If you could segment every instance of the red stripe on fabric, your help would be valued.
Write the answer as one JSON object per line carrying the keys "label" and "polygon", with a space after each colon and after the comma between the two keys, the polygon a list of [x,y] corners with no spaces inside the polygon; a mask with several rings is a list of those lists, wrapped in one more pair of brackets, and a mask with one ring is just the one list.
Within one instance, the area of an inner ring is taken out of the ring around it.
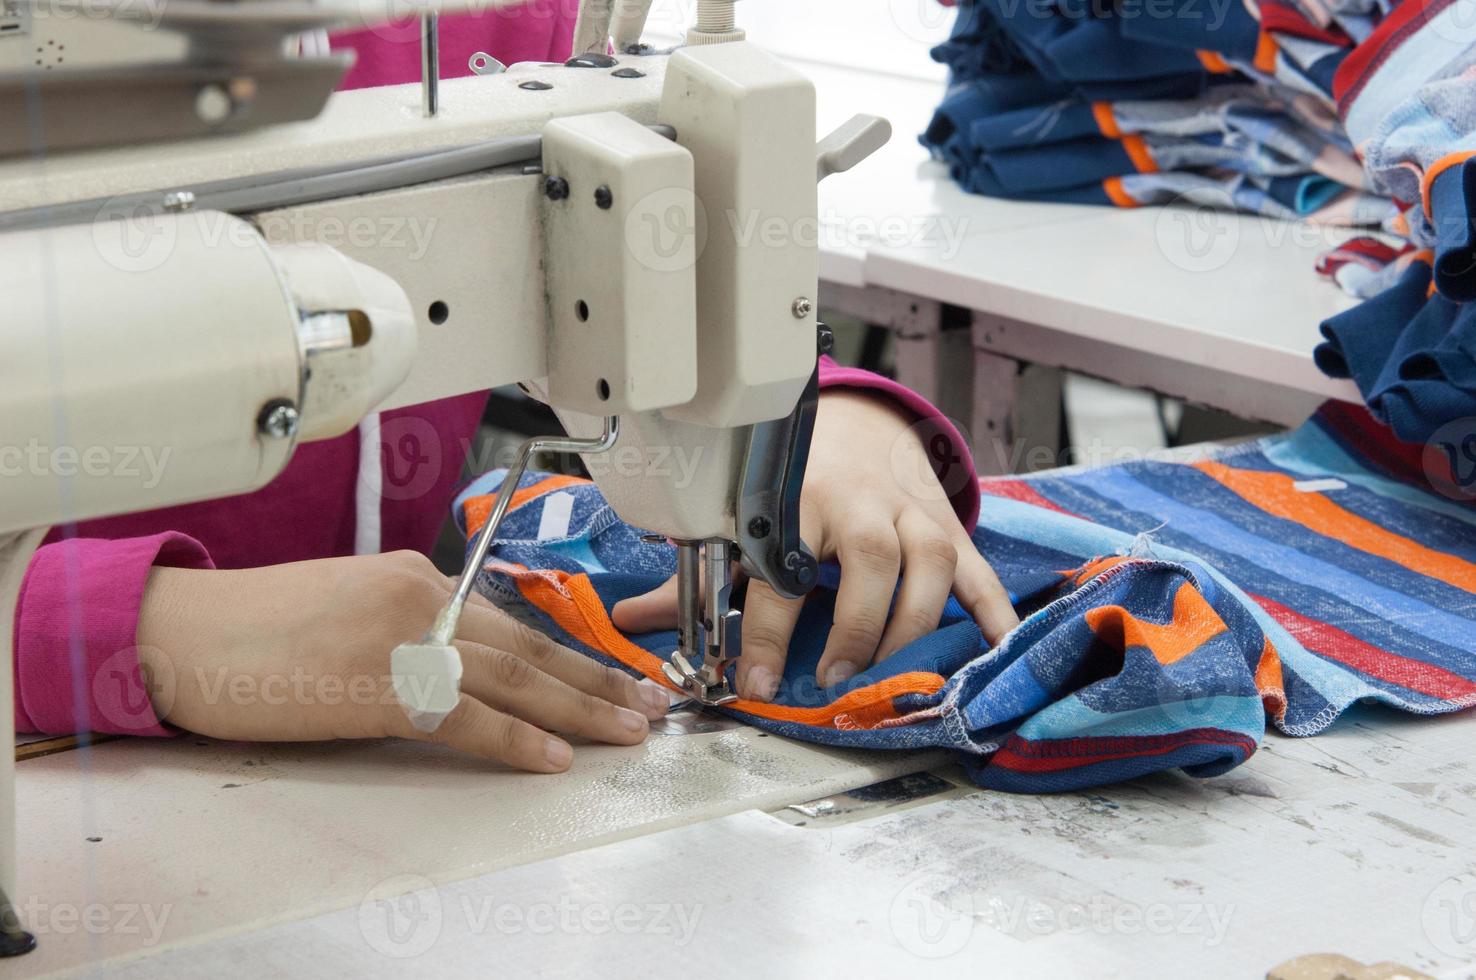
{"label": "red stripe on fabric", "polygon": [[1372,33],[1353,49],[1338,67],[1333,80],[1333,93],[1340,115],[1346,114],[1349,105],[1360,93],[1371,77],[1404,41],[1456,0],[1406,0],[1383,19]]}
{"label": "red stripe on fabric", "polygon": [[1351,446],[1357,447],[1353,455],[1361,457],[1394,478],[1424,489],[1430,489],[1430,482],[1425,469],[1426,446],[1400,442],[1390,429],[1372,416],[1365,406],[1330,400],[1322,406],[1315,417],[1341,436]]}
{"label": "red stripe on fabric", "polygon": [[1342,47],[1354,47],[1354,41],[1345,33],[1321,27],[1308,20],[1297,11],[1278,3],[1263,2],[1260,8],[1262,28],[1270,32],[1278,32],[1322,42]]}
{"label": "red stripe on fabric", "polygon": [[1476,693],[1476,682],[1438,666],[1399,655],[1370,644],[1328,623],[1307,617],[1269,598],[1252,594],[1251,598],[1309,650],[1367,675],[1431,697],[1453,699]]}
{"label": "red stripe on fabric", "polygon": [[1029,504],[1069,516],[1076,516],[1043,496],[1026,482],[1021,480],[1004,478],[987,478],[979,480],[981,493]]}
{"label": "red stripe on fabric", "polygon": [[1216,745],[1241,748],[1247,756],[1255,752],[1255,741],[1241,734],[1217,729],[1200,728],[1165,736],[1103,736],[1053,740],[1033,741],[1013,735],[990,760],[990,764],[1022,772],[1056,772],[1109,761],[1167,754],[1180,748],[1193,745]]}

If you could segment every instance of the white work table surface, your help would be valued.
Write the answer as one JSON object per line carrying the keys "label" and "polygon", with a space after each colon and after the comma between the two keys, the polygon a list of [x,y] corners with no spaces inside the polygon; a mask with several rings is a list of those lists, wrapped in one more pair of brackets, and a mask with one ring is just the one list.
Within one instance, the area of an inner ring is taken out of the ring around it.
{"label": "white work table surface", "polygon": [[850,172],[831,177],[820,186],[822,279],[842,286],[881,288],[972,309],[1079,338],[1323,397],[1361,401],[1352,382],[1327,379],[1311,361],[1321,321],[1355,302],[1314,271],[1315,259],[1353,232],[1198,209],[1152,207],[1135,209],[1009,201],[969,194],[960,189],[916,141],[944,92],[940,82],[793,58],[789,62],[816,82],[821,133],[859,112],[888,117],[894,128],[892,143]]}
{"label": "white work table surface", "polygon": [[[664,753],[666,743],[622,752],[624,777],[527,779],[488,775],[439,755],[360,748],[315,752],[210,748],[202,757],[215,767],[228,756],[270,758],[274,775],[230,792],[188,775],[204,767],[187,744],[153,751],[117,746],[113,753],[146,754],[155,780],[171,790],[96,845],[71,841],[75,869],[130,895],[219,908],[205,916],[233,935],[168,950],[109,972],[124,977],[404,975],[413,977],[560,976],[766,978],[840,976],[1172,977],[1253,978],[1291,957],[1336,952],[1366,963],[1389,960],[1440,978],[1476,976],[1476,877],[1469,838],[1476,821],[1476,714],[1424,720],[1367,710],[1306,741],[1274,737],[1242,768],[1208,781],[1170,772],[1088,792],[1038,796],[955,790],[909,807],[852,810],[840,805],[763,812],[737,804],[693,809],[685,822],[478,876],[470,868],[505,865],[529,823],[578,824],[593,806],[638,824],[654,797],[704,783],[699,764],[741,744],[727,733],[682,738],[691,766],[641,765],[641,752]],[[220,911],[243,906],[242,893],[279,906],[281,923],[253,934]],[[341,910],[308,917],[303,878],[328,882]],[[115,764],[98,765],[99,813],[117,810]],[[45,835],[51,849],[82,830],[65,817]],[[63,886],[55,871],[22,880]],[[36,783],[24,764],[22,790]],[[34,812],[22,830],[38,833]]]}

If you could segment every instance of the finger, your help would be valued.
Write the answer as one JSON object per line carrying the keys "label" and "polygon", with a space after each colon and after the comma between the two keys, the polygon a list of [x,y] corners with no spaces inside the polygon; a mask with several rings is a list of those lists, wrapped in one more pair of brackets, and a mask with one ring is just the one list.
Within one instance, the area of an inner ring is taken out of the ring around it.
{"label": "finger", "polygon": [[954,580],[953,593],[977,624],[990,644],[997,645],[1020,623],[1008,595],[991,566],[979,553],[967,535],[960,533],[956,539],[959,558]]}
{"label": "finger", "polygon": [[617,602],[612,611],[612,620],[617,629],[627,633],[646,633],[674,629],[678,626],[677,611],[678,588],[676,576],[672,576],[656,589],[642,595]]}
{"label": "finger", "polygon": [[958,548],[947,532],[940,528],[921,508],[909,507],[899,517],[896,525],[902,556],[902,580],[892,615],[880,642],[876,659],[881,660],[917,639],[936,630],[952,589],[959,556]]}
{"label": "finger", "polygon": [[644,715],[575,688],[539,670],[526,660],[507,652],[459,640],[456,647],[462,652],[463,669],[462,690],[488,705],[545,729],[611,744],[635,744],[645,739],[650,724]]}
{"label": "finger", "polygon": [[817,678],[826,688],[842,683],[869,665],[880,641],[901,565],[901,553],[897,530],[893,524],[872,515],[859,519],[854,514],[838,531],[837,556],[841,566],[841,580],[837,596],[834,621],[817,669]]}
{"label": "finger", "polygon": [[479,757],[500,761],[515,768],[532,772],[551,773],[566,771],[572,762],[573,750],[568,743],[524,721],[498,711],[463,692],[456,707],[433,733],[419,732],[411,726],[407,717],[401,711],[393,732],[402,737],[448,745],[460,751]]}
{"label": "finger", "polygon": [[803,605],[804,599],[786,599],[778,595],[770,586],[758,579],[749,582],[742,622],[742,650],[735,678],[740,696],[759,701],[772,701],[777,692],[787,658],[789,644]]}
{"label": "finger", "polygon": [[517,656],[542,672],[580,691],[620,706],[633,709],[653,721],[664,717],[671,703],[665,688],[649,680],[637,680],[624,672],[608,666],[564,646],[497,609],[468,606],[464,610],[459,632],[462,638],[486,647],[506,651]]}

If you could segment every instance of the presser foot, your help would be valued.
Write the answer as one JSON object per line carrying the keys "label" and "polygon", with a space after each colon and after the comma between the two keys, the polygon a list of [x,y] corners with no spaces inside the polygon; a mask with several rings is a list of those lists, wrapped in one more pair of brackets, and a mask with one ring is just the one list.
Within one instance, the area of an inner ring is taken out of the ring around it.
{"label": "presser foot", "polygon": [[714,680],[706,669],[695,668],[681,651],[675,651],[663,665],[663,672],[667,679],[701,704],[711,706],[719,706],[737,701],[738,697],[724,677]]}
{"label": "presser foot", "polygon": [[739,699],[727,680],[727,668],[739,656],[741,645],[741,612],[731,608],[733,545],[719,538],[702,542],[678,541],[678,647],[662,667],[668,680],[701,704],[711,706],[727,704]]}

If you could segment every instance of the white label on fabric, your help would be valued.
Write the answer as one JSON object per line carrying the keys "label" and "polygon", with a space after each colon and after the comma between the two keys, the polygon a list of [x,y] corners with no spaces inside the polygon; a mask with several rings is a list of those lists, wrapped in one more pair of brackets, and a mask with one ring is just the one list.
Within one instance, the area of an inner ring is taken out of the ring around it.
{"label": "white label on fabric", "polygon": [[1305,493],[1319,493],[1346,489],[1347,485],[1344,481],[1334,478],[1315,480],[1305,480],[1294,483],[1294,487],[1297,491]]}
{"label": "white label on fabric", "polygon": [[569,531],[575,499],[573,495],[566,491],[559,491],[545,496],[538,534],[538,540],[543,541],[567,537]]}

